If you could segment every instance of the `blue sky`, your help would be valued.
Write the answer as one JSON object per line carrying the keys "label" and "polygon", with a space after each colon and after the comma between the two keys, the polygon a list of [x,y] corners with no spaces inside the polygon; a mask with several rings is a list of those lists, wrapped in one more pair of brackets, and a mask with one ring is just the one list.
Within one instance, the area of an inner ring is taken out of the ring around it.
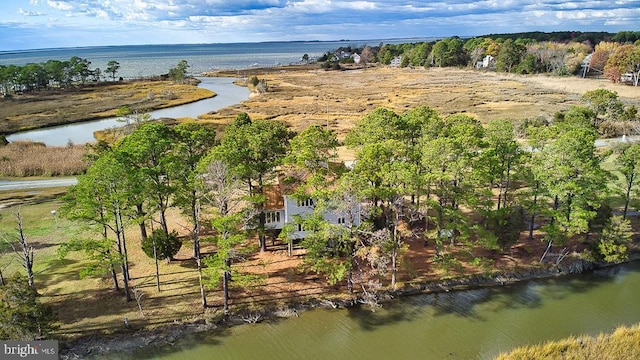
{"label": "blue sky", "polygon": [[61,47],[139,44],[214,43],[305,40],[378,39],[421,37],[471,36],[492,33],[506,33],[528,31],[554,31],[565,30],[617,32],[623,30],[640,30],[640,0],[577,1],[547,0],[410,1],[398,0],[164,0],[0,0],[0,51],[7,50]]}

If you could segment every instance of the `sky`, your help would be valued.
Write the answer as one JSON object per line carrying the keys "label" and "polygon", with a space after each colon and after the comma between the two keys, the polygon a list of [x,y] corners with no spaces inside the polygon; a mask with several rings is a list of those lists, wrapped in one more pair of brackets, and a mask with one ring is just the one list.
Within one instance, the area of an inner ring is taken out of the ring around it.
{"label": "sky", "polygon": [[532,31],[599,31],[616,32],[625,30],[640,31],[640,0],[609,0],[605,1],[583,0],[480,0],[474,1],[452,0],[411,1],[407,0],[123,0],[0,0],[0,51],[47,48],[117,45],[250,42],[316,40],[353,40],[465,36]]}

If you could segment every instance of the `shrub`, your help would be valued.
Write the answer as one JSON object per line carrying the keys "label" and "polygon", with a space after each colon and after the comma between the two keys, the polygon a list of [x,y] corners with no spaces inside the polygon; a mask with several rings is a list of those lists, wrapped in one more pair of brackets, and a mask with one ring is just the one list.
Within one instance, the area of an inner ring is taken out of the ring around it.
{"label": "shrub", "polygon": [[55,324],[57,319],[51,307],[40,303],[37,292],[29,286],[27,279],[23,276],[16,276],[5,285],[0,287],[0,322],[2,325],[0,328],[0,338],[6,339],[25,340],[33,340],[37,338],[45,337],[58,327]]}
{"label": "shrub", "polygon": [[156,229],[150,236],[142,240],[142,248],[145,254],[151,258],[154,258],[154,242],[156,247],[157,259],[172,259],[178,252],[182,246],[182,242],[175,231],[167,235],[162,229]]}
{"label": "shrub", "polygon": [[493,213],[493,214],[489,220],[489,228],[497,238],[499,247],[506,248],[517,242],[525,224],[525,219],[524,208],[517,206],[513,207],[505,207]]}

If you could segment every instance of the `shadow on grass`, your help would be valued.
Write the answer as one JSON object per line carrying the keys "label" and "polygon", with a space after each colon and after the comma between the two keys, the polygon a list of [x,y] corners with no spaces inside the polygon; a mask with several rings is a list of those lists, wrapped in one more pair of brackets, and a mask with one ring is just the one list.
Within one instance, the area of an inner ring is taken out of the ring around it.
{"label": "shadow on grass", "polygon": [[59,331],[61,335],[73,336],[94,334],[98,335],[125,331],[124,319],[128,317],[132,325],[137,325],[141,328],[153,325],[168,324],[179,318],[176,312],[167,312],[166,309],[183,308],[185,301],[185,296],[195,296],[196,291],[188,292],[184,291],[179,294],[163,296],[159,298],[142,298],[141,303],[144,316],[139,315],[138,305],[135,300],[127,302],[122,290],[118,291],[102,289],[98,290],[86,290],[74,293],[54,296],[43,295],[46,301],[53,307],[64,327]]}

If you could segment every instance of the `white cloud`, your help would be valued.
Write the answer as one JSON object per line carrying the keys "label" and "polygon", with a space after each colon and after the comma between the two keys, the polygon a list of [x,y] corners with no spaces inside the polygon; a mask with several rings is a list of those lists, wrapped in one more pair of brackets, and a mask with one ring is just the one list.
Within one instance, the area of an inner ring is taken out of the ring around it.
{"label": "white cloud", "polygon": [[20,15],[27,16],[44,16],[45,14],[39,12],[33,11],[28,11],[21,8],[19,8],[18,11]]}
{"label": "white cloud", "polygon": [[[640,22],[640,0],[570,0],[566,3],[559,0],[439,0],[426,1],[409,0],[28,0],[19,10],[17,5],[7,13],[0,14],[0,25],[12,23],[14,28],[30,28],[37,34],[44,24],[52,31],[59,29],[73,40],[75,33],[79,36],[88,28],[102,28],[106,37],[115,41],[163,42],[191,41],[210,42],[319,39],[326,40],[345,38],[353,39],[458,35],[463,36],[502,32],[570,30],[589,31],[604,31],[635,30]],[[146,34],[144,38],[133,34]],[[44,46],[56,46],[45,42]]]}
{"label": "white cloud", "polygon": [[104,19],[109,19],[109,16],[107,12],[103,10],[96,10],[95,14],[96,16],[96,17]]}
{"label": "white cloud", "polygon": [[322,13],[327,13],[331,11],[333,7],[331,0],[304,0],[302,1],[293,1],[287,3],[287,8],[295,12],[306,13],[313,13],[317,14]]}
{"label": "white cloud", "polygon": [[371,2],[367,1],[348,1],[344,2],[341,2],[337,4],[338,7],[342,7],[347,9],[360,10],[375,10],[377,7],[376,3]]}
{"label": "white cloud", "polygon": [[66,11],[70,11],[74,9],[73,5],[65,1],[59,1],[47,0],[47,5],[52,8],[57,10]]}

